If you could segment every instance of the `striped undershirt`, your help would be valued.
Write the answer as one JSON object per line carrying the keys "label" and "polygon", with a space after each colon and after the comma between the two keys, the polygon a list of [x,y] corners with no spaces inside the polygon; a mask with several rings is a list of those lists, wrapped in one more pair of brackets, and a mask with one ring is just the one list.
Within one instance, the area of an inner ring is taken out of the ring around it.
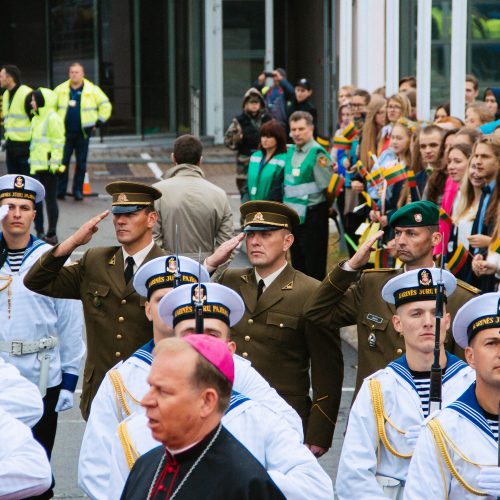
{"label": "striped undershirt", "polygon": [[[424,416],[428,416],[430,403],[430,371],[423,371],[425,372],[415,371],[410,369],[411,375],[421,401],[421,405]],[[444,375],[446,368],[443,368],[442,374]]]}
{"label": "striped undershirt", "polygon": [[499,431],[498,420],[498,416],[496,415],[491,414],[487,412],[485,412],[484,411],[486,420],[496,440],[498,441],[499,436],[498,431]]}
{"label": "striped undershirt", "polygon": [[8,259],[9,265],[12,271],[14,272],[18,272],[20,268],[24,255],[26,249],[24,248],[25,249],[8,250]]}

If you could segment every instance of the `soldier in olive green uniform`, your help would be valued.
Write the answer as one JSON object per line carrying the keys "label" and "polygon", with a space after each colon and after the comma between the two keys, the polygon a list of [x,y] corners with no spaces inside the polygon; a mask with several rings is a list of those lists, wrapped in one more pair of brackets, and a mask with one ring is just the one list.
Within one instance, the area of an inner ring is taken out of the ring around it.
{"label": "soldier in olive green uniform", "polygon": [[[375,237],[361,246],[352,258],[335,266],[309,300],[305,309],[306,316],[315,326],[333,329],[356,324],[358,335],[358,365],[355,395],[365,378],[403,354],[405,349],[403,340],[393,327],[391,319],[396,312],[394,306],[381,300],[380,291],[391,278],[408,270],[433,266],[432,254],[434,246],[440,244],[441,236],[438,230],[439,208],[431,202],[421,201],[408,204],[397,211],[391,216],[390,223],[395,231],[396,252],[399,258],[405,265],[405,269],[371,269],[358,272],[368,261],[372,245],[384,234],[381,230]],[[466,302],[478,294],[479,290],[459,280],[455,293],[448,299],[447,310],[453,318],[458,309]],[[463,351],[454,343],[452,335],[447,335],[446,350],[463,358]]]}
{"label": "soldier in olive green uniform", "polygon": [[332,160],[324,148],[313,139],[314,128],[313,119],[309,113],[302,111],[296,111],[290,117],[290,125],[291,135],[295,144],[289,147],[285,160],[284,183],[284,197],[283,202],[297,212],[300,218],[300,224],[293,230],[295,242],[291,249],[292,265],[298,270],[321,281],[325,276],[328,244],[328,217],[329,203],[327,199],[327,190],[333,173],[332,166]]}
{"label": "soldier in olive green uniform", "polygon": [[99,222],[108,215],[107,211],[95,217],[86,223],[69,238],[41,257],[26,276],[24,285],[40,294],[57,298],[78,299],[83,302],[87,342],[87,354],[80,407],[84,418],[88,417],[91,402],[106,372],[119,361],[126,359],[152,338],[152,327],[144,312],[144,299],[135,292],[131,277],[142,263],[163,255],[163,251],[152,241],[152,229],[157,219],[153,201],[162,195],[158,190],[143,184],[124,182],[113,182],[105,188],[113,197],[112,210],[117,239],[123,245],[88,249],[80,260],[71,266],[64,267],[65,261],[76,248],[89,242]]}
{"label": "soldier in olive green uniform", "polygon": [[[232,337],[237,345],[237,353],[251,361],[253,365],[299,414],[303,420],[305,441],[316,456],[323,454],[331,445],[341,394],[343,367],[339,337],[312,326],[303,316],[304,302],[319,286],[319,282],[294,269],[286,260],[287,250],[293,242],[292,227],[298,223],[298,214],[281,203],[265,201],[251,201],[241,206],[240,210],[245,221],[244,226],[247,239],[247,251],[250,262],[256,267],[241,269],[227,269],[218,281],[239,293],[245,302],[245,313],[242,320],[232,328]],[[216,253],[208,258],[206,262],[209,268],[223,262],[230,253],[230,248],[228,254],[217,260]],[[313,391],[312,403],[309,395],[311,384]]]}

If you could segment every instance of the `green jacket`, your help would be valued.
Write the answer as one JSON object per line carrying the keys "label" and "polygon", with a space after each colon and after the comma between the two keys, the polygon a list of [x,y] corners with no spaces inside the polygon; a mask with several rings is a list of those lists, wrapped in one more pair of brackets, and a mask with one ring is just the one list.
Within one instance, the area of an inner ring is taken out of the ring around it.
{"label": "green jacket", "polygon": [[[261,167],[263,156],[263,151],[258,151],[251,155],[248,171],[248,188],[250,200],[261,200],[282,201],[283,180],[283,176],[286,154],[284,153],[275,155],[266,163]],[[281,196],[276,196],[278,191]]]}

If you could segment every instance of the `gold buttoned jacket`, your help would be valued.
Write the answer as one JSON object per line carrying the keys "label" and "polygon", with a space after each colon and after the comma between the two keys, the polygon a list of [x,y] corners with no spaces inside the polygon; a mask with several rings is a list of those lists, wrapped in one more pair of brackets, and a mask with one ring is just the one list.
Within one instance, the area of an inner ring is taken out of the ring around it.
{"label": "gold buttoned jacket", "polygon": [[[341,268],[342,262],[331,271],[311,296],[305,308],[306,317],[318,328],[331,328],[334,333],[337,328],[357,324],[358,350],[358,366],[355,393],[356,395],[364,379],[400,356],[405,352],[404,340],[393,327],[392,318],[396,311],[395,306],[384,301],[381,295],[382,288],[392,278],[405,271],[401,269],[370,269],[361,273],[346,271]],[[459,308],[466,302],[478,294],[479,290],[459,280],[456,290],[448,299],[446,309],[451,315],[452,321]],[[449,330],[445,345],[447,350],[463,359],[464,355],[463,351],[455,342]]]}
{"label": "gold buttoned jacket", "polygon": [[[257,285],[253,268],[241,269],[228,269],[220,277],[218,281],[239,293],[245,302],[245,313],[241,321],[232,328],[232,337],[237,345],[237,353],[251,361],[254,367],[300,415],[303,420],[305,443],[330,448],[340,402],[343,376],[343,366],[339,335],[334,335],[326,329],[313,327],[306,319],[303,312],[305,301],[318,287],[320,282],[287,265],[257,301]],[[312,402],[309,396],[311,386],[313,392]]]}
{"label": "gold buttoned jacket", "polygon": [[[86,251],[80,260],[69,266],[63,266],[68,257],[53,257],[53,250],[43,255],[26,276],[24,282],[28,288],[38,293],[52,297],[81,300],[83,305],[86,329],[87,351],[80,408],[84,419],[88,418],[91,403],[106,372],[119,361],[127,359],[140,347],[152,339],[152,324],[145,316],[144,299],[135,292],[132,282],[125,284],[123,254],[120,246],[93,248]],[[144,263],[165,253],[155,244],[146,257]]]}

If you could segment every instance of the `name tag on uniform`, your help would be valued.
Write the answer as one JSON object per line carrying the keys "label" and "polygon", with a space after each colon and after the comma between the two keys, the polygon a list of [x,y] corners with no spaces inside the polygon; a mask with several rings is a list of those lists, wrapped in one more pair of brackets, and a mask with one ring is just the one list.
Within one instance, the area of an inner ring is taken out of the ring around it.
{"label": "name tag on uniform", "polygon": [[383,318],[380,317],[376,315],[369,313],[367,315],[367,319],[374,322],[378,324],[380,324],[383,322]]}
{"label": "name tag on uniform", "polygon": [[300,169],[298,168],[293,168],[292,170],[292,174],[295,178],[296,177],[300,176]]}
{"label": "name tag on uniform", "polygon": [[257,187],[253,186],[255,187],[252,187],[250,192],[253,196],[254,195],[257,193]]}
{"label": "name tag on uniform", "polygon": [[77,103],[76,100],[72,100],[74,99],[70,100],[69,101],[68,105],[71,107],[75,107]]}

